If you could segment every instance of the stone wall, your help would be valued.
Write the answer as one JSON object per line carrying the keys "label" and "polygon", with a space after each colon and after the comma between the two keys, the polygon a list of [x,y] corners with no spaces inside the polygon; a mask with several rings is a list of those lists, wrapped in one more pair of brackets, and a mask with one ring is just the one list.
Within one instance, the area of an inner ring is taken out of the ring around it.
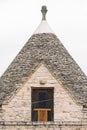
{"label": "stone wall", "polygon": [[[77,104],[76,103],[71,96],[64,87],[65,86],[62,86],[61,82],[56,80],[51,74],[47,68],[42,63],[31,76],[26,81],[25,79],[25,84],[22,86],[16,86],[20,88],[19,89],[16,93],[14,93],[12,97],[11,96],[9,101],[7,100],[8,103],[3,105],[2,108],[1,116],[0,117],[2,121],[31,121],[31,88],[36,87],[53,87],[54,89],[54,121],[82,121],[83,115],[82,110],[82,106],[81,106]],[[43,84],[41,84],[41,82],[46,82]]]}
{"label": "stone wall", "polygon": [[87,124],[83,124],[78,122],[78,124],[72,123],[56,123],[52,124],[54,123],[50,124],[49,122],[49,124],[45,123],[39,123],[41,124],[35,123],[27,123],[29,122],[24,123],[20,122],[22,123],[18,123],[14,122],[13,124],[11,123],[12,124],[4,122],[6,124],[2,125],[0,123],[0,130],[87,130]]}

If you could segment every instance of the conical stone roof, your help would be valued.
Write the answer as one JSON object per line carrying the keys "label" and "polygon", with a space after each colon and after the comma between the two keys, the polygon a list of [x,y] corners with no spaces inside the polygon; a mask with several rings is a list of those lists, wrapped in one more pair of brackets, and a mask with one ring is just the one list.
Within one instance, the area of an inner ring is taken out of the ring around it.
{"label": "conical stone roof", "polygon": [[41,32],[35,31],[38,33],[33,34],[25,45],[13,61],[6,71],[2,76],[0,79],[0,103],[2,104],[4,100],[8,97],[11,97],[12,93],[16,91],[17,91],[18,87],[16,86],[19,84],[23,84],[25,78],[27,81],[27,77],[28,77],[35,72],[36,69],[39,65],[41,63],[45,64],[45,65],[54,77],[62,83],[62,84],[69,92],[76,101],[76,102],[86,106],[87,98],[87,78],[80,68],[69,54],[63,45],[54,33],[50,32]]}

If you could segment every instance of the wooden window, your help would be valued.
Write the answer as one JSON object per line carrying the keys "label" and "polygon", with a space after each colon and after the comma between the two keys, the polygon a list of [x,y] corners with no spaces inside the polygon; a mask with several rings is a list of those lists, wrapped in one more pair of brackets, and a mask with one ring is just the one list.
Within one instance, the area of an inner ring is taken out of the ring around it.
{"label": "wooden window", "polygon": [[53,88],[32,88],[32,121],[53,121]]}

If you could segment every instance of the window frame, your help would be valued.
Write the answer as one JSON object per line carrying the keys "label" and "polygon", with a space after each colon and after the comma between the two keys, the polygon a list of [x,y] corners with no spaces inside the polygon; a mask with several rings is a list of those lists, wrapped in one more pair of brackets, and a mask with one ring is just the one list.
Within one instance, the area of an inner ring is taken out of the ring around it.
{"label": "window frame", "polygon": [[[51,120],[49,122],[53,122],[54,120],[54,87],[31,87],[31,121],[34,122],[38,122],[38,120],[34,121],[33,118],[33,106],[32,102],[33,90],[47,90],[45,91],[49,90],[47,89],[52,90],[52,101],[53,99],[52,104],[52,114],[51,112],[52,115]],[[48,121],[49,120],[46,121],[47,123]],[[44,121],[43,120],[43,122],[44,122]]]}

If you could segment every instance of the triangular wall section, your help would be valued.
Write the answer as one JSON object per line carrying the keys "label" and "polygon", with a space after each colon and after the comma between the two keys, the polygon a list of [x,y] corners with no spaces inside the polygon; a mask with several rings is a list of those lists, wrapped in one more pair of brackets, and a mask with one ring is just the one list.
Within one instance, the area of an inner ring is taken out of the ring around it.
{"label": "triangular wall section", "polygon": [[25,84],[24,84],[20,90],[20,91],[17,92],[13,98],[7,105],[3,105],[2,107],[3,111],[3,119],[7,120],[8,121],[21,121],[19,120],[26,121],[31,121],[31,88],[34,87],[45,87],[43,88],[49,87],[53,87],[54,89],[54,121],[78,121],[80,120],[82,116],[82,111],[81,113],[82,107],[76,104],[72,99],[66,90],[62,87],[61,83],[56,80],[51,74],[44,64],[41,64],[33,74],[28,79]]}

